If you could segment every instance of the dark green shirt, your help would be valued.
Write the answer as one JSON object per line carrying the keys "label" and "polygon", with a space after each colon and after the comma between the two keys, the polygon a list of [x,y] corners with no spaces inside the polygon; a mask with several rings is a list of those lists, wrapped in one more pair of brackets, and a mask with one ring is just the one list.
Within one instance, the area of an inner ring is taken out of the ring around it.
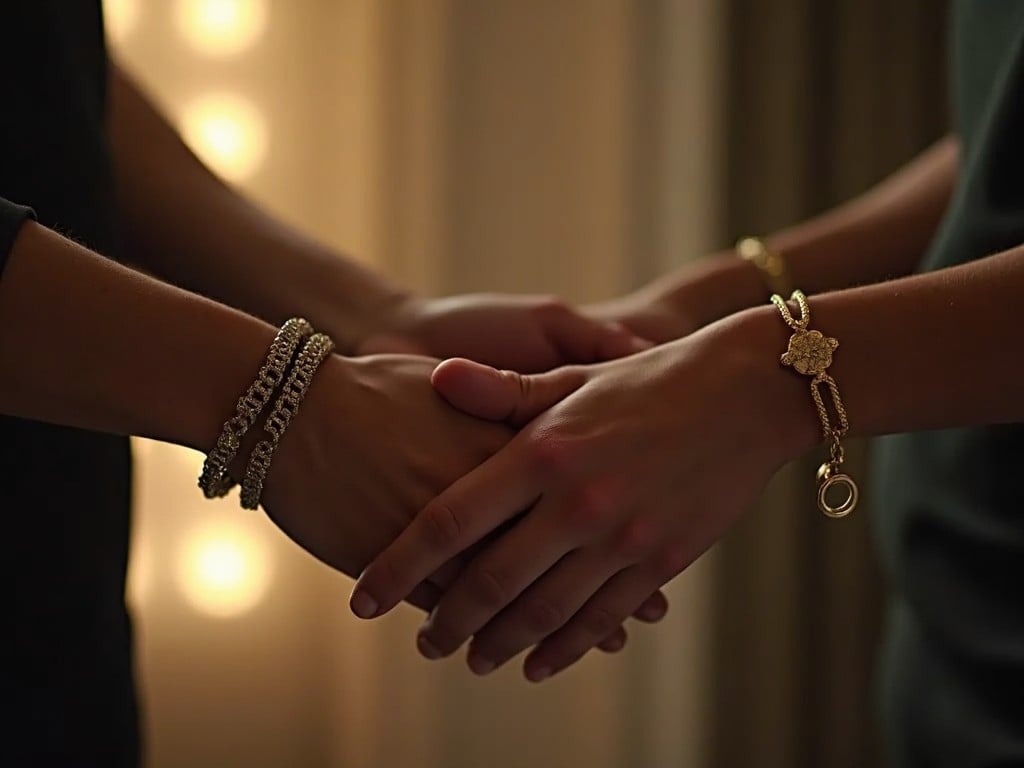
{"label": "dark green shirt", "polygon": [[[894,592],[881,685],[885,729],[893,766],[966,767],[1024,766],[1024,424],[916,433],[882,439],[876,454],[879,487],[877,530],[883,560]],[[1024,243],[1024,3],[1019,0],[965,0],[952,4],[952,84],[957,132],[963,145],[958,183],[945,219],[920,269],[925,272],[971,261]],[[977,374],[998,387],[999,359]],[[1024,355],[1023,340],[1005,354]]]}

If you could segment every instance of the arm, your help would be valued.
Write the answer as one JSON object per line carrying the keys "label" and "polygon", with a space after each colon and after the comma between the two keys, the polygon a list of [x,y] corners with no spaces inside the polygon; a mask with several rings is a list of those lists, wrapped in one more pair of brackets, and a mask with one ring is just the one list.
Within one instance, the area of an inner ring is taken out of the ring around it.
{"label": "arm", "polygon": [[[203,450],[213,445],[223,423],[260,366],[276,330],[272,326],[243,313],[149,278],[101,257],[31,221],[20,227],[0,282],[0,413],[112,433],[142,435]],[[508,430],[455,412],[438,399],[428,383],[433,362],[420,358],[381,357],[351,360],[334,355],[323,364],[271,467],[264,496],[266,511],[285,532],[325,563],[353,575],[402,528],[415,511],[453,478],[478,464],[507,440]],[[414,601],[422,605],[430,593],[421,588]]]}
{"label": "arm", "polygon": [[[775,470],[822,442],[806,379],[779,365],[790,331],[770,304],[735,314],[685,338],[620,361],[524,377],[457,360],[435,371],[434,384],[451,403],[477,416],[506,420],[523,428],[504,450],[435,499],[362,575],[355,594],[369,593],[382,613],[441,562],[501,524],[529,510],[504,536],[472,561],[423,626],[423,645],[441,656],[451,653],[473,634],[469,663],[478,672],[487,672],[525,648],[540,643],[525,663],[527,676],[538,681],[575,661],[656,587],[675,576],[713,544],[756,499]],[[1014,354],[1024,322],[1024,250],[1023,246],[966,265],[811,298],[812,327],[840,339],[831,372],[841,389],[854,434],[868,435],[947,427],[1024,421],[1024,356]],[[426,537],[423,530],[447,520],[448,537]]]}
{"label": "arm", "polygon": [[[862,196],[817,217],[765,238],[770,248],[782,253],[794,285],[800,285],[809,294],[874,283],[910,274],[918,264],[935,231],[952,194],[958,167],[958,144],[954,136],[947,136]],[[636,332],[656,340],[676,338],[734,312],[762,303],[768,293],[756,268],[728,251],[685,266],[660,278],[631,295],[591,308],[593,316],[624,322]]]}
{"label": "arm", "polygon": [[165,119],[118,66],[110,65],[110,130],[130,260],[156,275],[280,325],[299,306],[315,325],[329,330],[344,353],[398,351],[445,356],[460,355],[522,370],[544,370],[565,361],[585,362],[627,354],[645,346],[620,327],[589,320],[554,298],[477,296],[431,301],[420,299],[365,268],[273,219],[214,176],[192,153]]}
{"label": "arm", "polygon": [[[106,432],[147,436],[204,451],[214,444],[222,424],[260,366],[276,330],[244,313],[151,279],[101,257],[31,221],[18,229],[0,284],[0,413]],[[509,430],[456,412],[439,401],[428,380],[434,362],[421,358],[385,356],[353,360],[334,355],[324,363],[281,445],[270,471],[264,497],[266,510],[283,531],[320,560],[351,575],[356,575],[433,495],[496,451],[508,439]],[[667,609],[663,595],[654,595],[637,613],[642,620],[657,621]],[[418,586],[409,601],[427,609],[436,602],[437,588],[426,584]],[[621,627],[603,648],[617,651],[626,641]],[[244,463],[232,468],[240,476]]]}

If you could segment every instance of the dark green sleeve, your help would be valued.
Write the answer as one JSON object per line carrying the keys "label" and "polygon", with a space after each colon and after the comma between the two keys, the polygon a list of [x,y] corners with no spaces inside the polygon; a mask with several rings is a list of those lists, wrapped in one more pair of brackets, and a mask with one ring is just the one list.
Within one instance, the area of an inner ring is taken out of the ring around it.
{"label": "dark green sleeve", "polygon": [[2,277],[9,253],[19,229],[27,219],[35,219],[35,214],[30,208],[12,203],[0,196],[0,277]]}

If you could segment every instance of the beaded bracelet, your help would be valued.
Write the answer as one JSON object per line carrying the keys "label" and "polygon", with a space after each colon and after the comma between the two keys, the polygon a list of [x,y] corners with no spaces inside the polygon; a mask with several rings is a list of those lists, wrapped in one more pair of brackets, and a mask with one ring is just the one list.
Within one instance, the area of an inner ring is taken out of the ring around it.
{"label": "beaded bracelet", "polygon": [[286,321],[277,334],[271,345],[266,359],[252,384],[236,403],[235,414],[225,423],[214,447],[206,457],[198,483],[207,498],[223,497],[234,487],[235,482],[228,474],[228,467],[237,454],[244,436],[252,426],[283,379],[299,344],[313,334],[313,327],[305,319],[296,317]]}
{"label": "beaded bracelet", "polygon": [[[783,320],[793,331],[787,350],[780,358],[781,365],[793,367],[798,373],[811,377],[810,389],[825,439],[829,447],[829,459],[818,468],[817,479],[819,483],[817,502],[822,513],[833,518],[844,517],[856,507],[859,495],[857,485],[850,476],[840,471],[845,458],[845,453],[840,441],[849,431],[849,420],[835,380],[827,371],[832,362],[833,353],[839,346],[839,341],[816,330],[808,330],[810,319],[810,306],[802,291],[794,290],[790,299],[796,302],[800,312],[799,318],[795,318],[784,300],[777,293],[771,296],[772,303],[777,307]],[[822,384],[827,388],[839,424],[833,425],[821,393]],[[840,488],[845,495],[839,504],[832,504],[826,497],[832,488]]]}
{"label": "beaded bracelet", "polygon": [[334,342],[323,333],[317,333],[309,338],[299,355],[264,426],[264,430],[270,437],[259,442],[255,447],[249,459],[243,479],[241,493],[241,507],[254,510],[259,506],[265,480],[275,452],[291,420],[296,414],[318,368],[333,350]]}

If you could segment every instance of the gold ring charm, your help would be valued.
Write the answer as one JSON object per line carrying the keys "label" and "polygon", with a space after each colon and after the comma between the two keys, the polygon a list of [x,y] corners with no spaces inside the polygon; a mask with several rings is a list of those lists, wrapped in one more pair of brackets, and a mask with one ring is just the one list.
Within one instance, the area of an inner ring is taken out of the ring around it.
{"label": "gold ring charm", "polygon": [[[857,485],[851,477],[844,473],[833,474],[831,466],[826,462],[819,468],[818,477],[820,483],[817,498],[818,507],[822,513],[831,518],[840,518],[846,516],[856,507],[859,497],[859,491]],[[834,487],[842,487],[845,491],[845,498],[837,505],[830,504],[827,499],[828,492]]]}

